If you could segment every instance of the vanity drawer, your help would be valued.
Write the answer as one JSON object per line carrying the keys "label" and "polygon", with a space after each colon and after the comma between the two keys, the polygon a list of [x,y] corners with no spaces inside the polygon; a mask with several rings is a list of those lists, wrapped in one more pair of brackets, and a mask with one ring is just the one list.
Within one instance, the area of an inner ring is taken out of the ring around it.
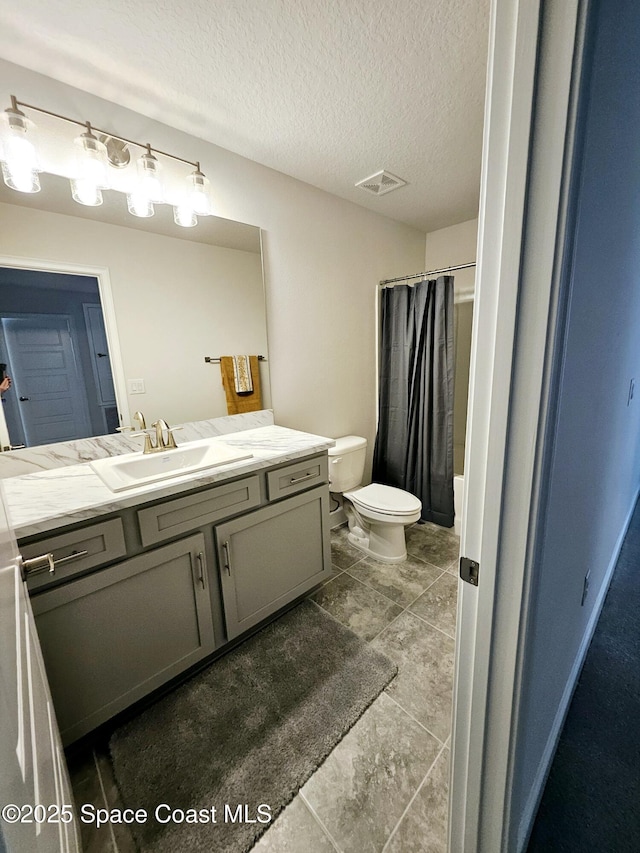
{"label": "vanity drawer", "polygon": [[284,466],[275,470],[267,472],[267,487],[268,499],[272,501],[289,496],[306,489],[328,482],[328,465],[327,454]]}
{"label": "vanity drawer", "polygon": [[226,483],[186,497],[172,500],[140,510],[137,513],[142,543],[146,546],[189,532],[199,527],[246,511],[260,505],[261,501],[259,477],[255,476],[230,483]]}
{"label": "vanity drawer", "polygon": [[52,574],[46,569],[28,574],[27,583],[29,591],[35,591],[90,569],[95,568],[123,557],[126,553],[126,548],[122,523],[119,517],[66,533],[21,546],[20,551],[24,559],[29,559],[49,552],[53,554],[55,563],[55,570]]}

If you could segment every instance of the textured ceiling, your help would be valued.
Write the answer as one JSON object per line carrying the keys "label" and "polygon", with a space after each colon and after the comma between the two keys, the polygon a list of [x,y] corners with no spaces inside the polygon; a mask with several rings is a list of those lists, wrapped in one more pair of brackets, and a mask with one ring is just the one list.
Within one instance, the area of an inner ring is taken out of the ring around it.
{"label": "textured ceiling", "polygon": [[[186,0],[180,3],[165,0],[24,0],[3,4],[0,14],[0,57],[122,105],[383,214],[428,231],[476,217],[479,192],[489,0]],[[383,168],[407,181],[407,186],[377,198],[353,185]]]}

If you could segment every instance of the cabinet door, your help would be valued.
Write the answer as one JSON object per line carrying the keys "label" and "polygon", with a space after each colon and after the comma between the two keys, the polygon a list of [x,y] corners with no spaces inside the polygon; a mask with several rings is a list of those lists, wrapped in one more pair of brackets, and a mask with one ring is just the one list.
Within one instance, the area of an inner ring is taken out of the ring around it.
{"label": "cabinet door", "polygon": [[213,624],[206,569],[204,537],[198,534],[94,573],[64,586],[33,596],[32,603],[55,708],[64,744],[70,743],[201,659],[214,650]]}
{"label": "cabinet door", "polygon": [[228,639],[232,639],[251,627],[330,576],[330,550],[328,525],[329,499],[328,487],[323,486],[215,527],[226,626]]}

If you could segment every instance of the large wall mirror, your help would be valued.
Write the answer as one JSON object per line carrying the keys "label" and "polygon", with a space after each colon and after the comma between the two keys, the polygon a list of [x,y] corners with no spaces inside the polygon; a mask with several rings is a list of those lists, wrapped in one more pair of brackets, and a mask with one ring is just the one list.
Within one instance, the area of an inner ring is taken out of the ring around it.
{"label": "large wall mirror", "polygon": [[18,193],[0,184],[0,363],[6,363],[14,384],[2,397],[10,444],[29,446],[112,432],[119,426],[128,426],[135,411],[141,410],[149,423],[162,416],[171,425],[227,415],[227,408],[219,364],[204,359],[236,354],[260,355],[261,408],[271,407],[260,228],[215,217],[201,218],[195,228],[185,229],[174,224],[171,207],[158,205],[155,217],[141,220],[128,214],[122,193],[107,194],[101,207],[82,207],[71,200],[68,180],[55,175],[41,174],[42,191],[32,195]]}

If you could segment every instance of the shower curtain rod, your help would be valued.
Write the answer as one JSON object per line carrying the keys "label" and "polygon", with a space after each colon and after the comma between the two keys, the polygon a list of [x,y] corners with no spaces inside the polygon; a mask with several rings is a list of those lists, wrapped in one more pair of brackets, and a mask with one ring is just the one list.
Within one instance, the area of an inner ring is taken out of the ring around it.
{"label": "shower curtain rod", "polygon": [[378,286],[383,286],[389,284],[414,278],[420,278],[432,275],[450,272],[462,269],[470,268],[476,266],[475,262],[439,269],[424,272],[400,277],[387,280],[380,281]]}

